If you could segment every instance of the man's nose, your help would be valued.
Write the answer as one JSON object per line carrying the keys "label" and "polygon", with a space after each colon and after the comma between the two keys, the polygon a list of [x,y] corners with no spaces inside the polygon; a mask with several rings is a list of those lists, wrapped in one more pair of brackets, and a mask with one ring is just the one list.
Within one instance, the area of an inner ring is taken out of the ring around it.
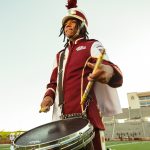
{"label": "man's nose", "polygon": [[70,27],[72,23],[71,22],[67,22],[66,27]]}

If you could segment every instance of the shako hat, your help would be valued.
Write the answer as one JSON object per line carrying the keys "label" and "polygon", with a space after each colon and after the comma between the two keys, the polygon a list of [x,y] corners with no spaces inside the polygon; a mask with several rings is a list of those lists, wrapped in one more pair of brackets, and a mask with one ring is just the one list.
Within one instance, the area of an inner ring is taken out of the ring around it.
{"label": "shako hat", "polygon": [[63,18],[62,23],[63,25],[68,19],[73,18],[79,19],[82,23],[82,25],[84,25],[87,29],[88,25],[88,22],[86,18],[84,13],[80,10],[77,8],[77,0],[68,0],[68,4],[66,6],[68,10],[68,14]]}

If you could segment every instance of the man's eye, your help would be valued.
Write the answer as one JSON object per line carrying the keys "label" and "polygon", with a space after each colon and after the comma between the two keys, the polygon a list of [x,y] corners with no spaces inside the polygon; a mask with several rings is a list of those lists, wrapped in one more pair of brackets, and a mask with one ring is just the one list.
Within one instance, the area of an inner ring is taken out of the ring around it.
{"label": "man's eye", "polygon": [[75,20],[73,20],[72,23],[77,23],[77,21]]}
{"label": "man's eye", "polygon": [[67,26],[69,24],[76,24],[78,22],[76,20],[72,20],[70,21],[65,23],[64,26]]}

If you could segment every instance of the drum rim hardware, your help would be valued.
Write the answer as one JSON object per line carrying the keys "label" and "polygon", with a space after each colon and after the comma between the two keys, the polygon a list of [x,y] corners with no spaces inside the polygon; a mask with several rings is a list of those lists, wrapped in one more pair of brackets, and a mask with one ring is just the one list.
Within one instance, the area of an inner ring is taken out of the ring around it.
{"label": "drum rim hardware", "polygon": [[[14,145],[16,150],[30,150],[28,149],[37,150],[44,150],[52,148],[57,148],[62,147],[59,149],[64,150],[70,150],[70,147],[73,150],[77,150],[83,146],[85,146],[94,138],[95,134],[93,130],[93,126],[91,125],[87,119],[79,118],[76,119],[81,119],[88,122],[86,122],[87,124],[78,131],[74,133],[68,135],[57,139],[52,141],[49,141],[44,143],[28,145],[19,145],[15,144],[15,141],[17,141],[19,137],[14,141]],[[75,118],[69,118],[65,120],[73,119]],[[72,147],[75,146],[77,147]],[[60,119],[59,121],[61,121]],[[44,126],[43,124],[42,126]]]}

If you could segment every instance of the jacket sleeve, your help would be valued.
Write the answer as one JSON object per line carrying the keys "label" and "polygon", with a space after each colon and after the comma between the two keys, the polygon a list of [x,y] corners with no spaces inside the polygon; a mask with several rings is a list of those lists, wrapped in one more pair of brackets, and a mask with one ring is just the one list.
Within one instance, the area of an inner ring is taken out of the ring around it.
{"label": "jacket sleeve", "polygon": [[122,86],[123,82],[123,77],[121,72],[118,66],[109,61],[104,60],[103,63],[104,64],[109,65],[113,68],[114,72],[114,74],[108,83],[108,85],[114,88],[116,88]]}
{"label": "jacket sleeve", "polygon": [[[123,81],[123,77],[121,72],[118,66],[111,62],[108,57],[107,54],[105,54],[103,62],[103,64],[108,65],[109,65],[113,68],[114,72],[114,74],[110,80],[108,84],[110,86],[114,88],[120,87],[122,85]],[[104,47],[103,46],[99,41],[97,41],[93,43],[91,49],[91,55],[92,57],[96,57],[96,59],[98,55],[99,57],[99,54]]]}
{"label": "jacket sleeve", "polygon": [[49,96],[54,100],[55,100],[56,89],[57,87],[57,82],[58,68],[58,62],[57,64],[58,60],[58,53],[57,56],[53,66],[52,72],[50,77],[50,81],[47,85],[47,90],[44,95],[44,97]]}

